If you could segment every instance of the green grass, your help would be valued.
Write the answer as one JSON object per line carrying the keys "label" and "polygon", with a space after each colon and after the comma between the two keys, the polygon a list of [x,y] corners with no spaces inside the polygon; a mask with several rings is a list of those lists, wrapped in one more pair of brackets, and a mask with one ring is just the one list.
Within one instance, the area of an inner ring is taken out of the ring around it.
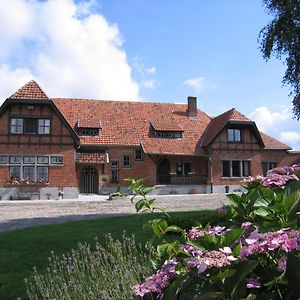
{"label": "green grass", "polygon": [[[63,224],[51,225],[24,229],[0,234],[0,299],[6,300],[19,298],[26,299],[26,289],[24,279],[32,276],[33,265],[41,272],[47,268],[48,264],[48,258],[52,249],[57,256],[68,251],[77,246],[78,241],[85,242],[92,242],[96,236],[100,241],[104,240],[104,234],[110,232],[114,238],[121,238],[124,229],[128,235],[135,234],[137,241],[143,244],[152,236],[151,232],[143,230],[143,224],[151,216],[147,215],[136,215],[130,216],[95,220],[71,222]],[[174,217],[184,217],[192,213],[187,212],[173,213]],[[209,213],[207,211],[199,212],[193,212],[193,214],[201,215]]]}

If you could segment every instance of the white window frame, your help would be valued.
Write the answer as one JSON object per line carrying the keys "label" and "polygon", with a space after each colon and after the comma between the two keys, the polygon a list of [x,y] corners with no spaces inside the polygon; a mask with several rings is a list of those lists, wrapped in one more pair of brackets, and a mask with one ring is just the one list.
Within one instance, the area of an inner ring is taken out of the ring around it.
{"label": "white window frame", "polygon": [[[228,142],[235,143],[241,143],[242,141],[242,136],[241,129],[237,128],[228,128],[227,131],[228,138]],[[236,132],[238,131],[239,133],[239,139],[237,139],[237,137]],[[232,138],[231,140],[231,135],[230,133],[232,130]]]}

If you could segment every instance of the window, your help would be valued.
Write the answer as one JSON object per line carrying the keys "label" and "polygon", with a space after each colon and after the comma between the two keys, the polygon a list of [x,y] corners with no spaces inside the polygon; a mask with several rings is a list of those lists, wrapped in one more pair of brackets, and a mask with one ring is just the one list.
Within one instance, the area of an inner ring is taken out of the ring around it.
{"label": "window", "polygon": [[61,156],[51,156],[51,164],[56,165],[62,165],[63,163],[63,157]]}
{"label": "window", "polygon": [[40,164],[49,164],[49,157],[47,156],[38,156],[37,159],[37,163]]}
{"label": "window", "polygon": [[8,162],[8,156],[4,155],[0,155],[0,164],[7,164]]}
{"label": "window", "polygon": [[241,142],[241,133],[240,129],[228,129],[228,141],[231,142]]}
{"label": "window", "polygon": [[29,134],[50,134],[50,119],[46,119],[28,118],[12,118],[11,121],[11,133],[17,133],[22,134],[20,133]]}
{"label": "window", "polygon": [[23,159],[23,163],[26,164],[35,164],[36,158],[35,156],[24,156]]}
{"label": "window", "polygon": [[113,183],[119,183],[119,170],[117,169],[112,169],[111,172],[112,170],[112,174],[111,181]]}
{"label": "window", "polygon": [[13,178],[19,179],[21,178],[20,174],[21,168],[20,166],[12,166],[9,168],[10,176],[11,180]]}
{"label": "window", "polygon": [[23,119],[19,118],[12,118],[11,121],[11,133],[23,133]]}
{"label": "window", "polygon": [[136,149],[135,158],[135,160],[142,160],[142,150],[140,149]]}
{"label": "window", "polygon": [[225,161],[221,162],[223,163],[223,175],[221,176],[226,177],[231,177],[231,172],[230,161]]}
{"label": "window", "polygon": [[182,138],[182,132],[162,131],[156,131],[154,134],[155,137],[158,138],[162,138],[175,139]]}
{"label": "window", "polygon": [[23,169],[23,179],[29,179],[27,180],[35,181],[35,167],[33,166],[24,166]]}
{"label": "window", "polygon": [[44,166],[38,166],[37,169],[37,181],[42,181],[40,180],[47,181],[48,181],[48,167]]}
{"label": "window", "polygon": [[130,168],[131,164],[130,163],[130,156],[128,155],[124,155],[123,160],[123,164],[125,168]]}
{"label": "window", "polygon": [[113,160],[111,162],[111,168],[119,168],[119,161]]}
{"label": "window", "polygon": [[50,119],[38,119],[38,134],[50,134]]}
{"label": "window", "polygon": [[188,175],[191,171],[191,167],[190,163],[186,163],[181,162],[177,163],[176,164],[176,175],[179,176],[184,176]]}
{"label": "window", "polygon": [[21,162],[21,156],[10,156],[9,159],[9,163],[12,164],[20,164]]}
{"label": "window", "polygon": [[250,161],[246,160],[241,160],[243,161],[237,160],[226,160],[222,161],[223,172],[222,173],[222,177],[246,177],[250,176]]}
{"label": "window", "polygon": [[80,128],[79,131],[79,135],[86,136],[99,136],[99,129],[97,128]]}
{"label": "window", "polygon": [[264,161],[266,162],[262,162],[262,166],[263,176],[266,176],[267,172],[272,169],[277,167],[277,162],[271,161]]}

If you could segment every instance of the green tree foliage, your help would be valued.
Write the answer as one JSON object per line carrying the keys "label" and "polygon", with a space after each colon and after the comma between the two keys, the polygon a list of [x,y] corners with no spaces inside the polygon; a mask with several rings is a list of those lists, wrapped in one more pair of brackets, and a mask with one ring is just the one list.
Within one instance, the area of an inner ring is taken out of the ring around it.
{"label": "green tree foliage", "polygon": [[278,58],[285,59],[285,63],[287,67],[283,80],[283,85],[289,85],[291,89],[290,97],[291,95],[293,98],[293,111],[295,116],[299,121],[300,117],[300,0],[263,0],[269,14],[274,16],[273,20],[261,30],[259,37],[260,44],[260,48],[265,59],[268,61],[273,54]]}

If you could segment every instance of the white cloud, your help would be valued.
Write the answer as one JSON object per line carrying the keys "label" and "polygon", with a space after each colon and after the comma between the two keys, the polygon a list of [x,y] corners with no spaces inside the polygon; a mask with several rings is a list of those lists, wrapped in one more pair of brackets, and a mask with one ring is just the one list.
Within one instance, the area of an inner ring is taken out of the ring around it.
{"label": "white cloud", "polygon": [[292,144],[297,144],[295,143],[300,142],[300,132],[296,131],[283,131],[285,132],[281,132],[280,136],[281,138],[284,142]]}
{"label": "white cloud", "polygon": [[254,120],[259,129],[259,130],[264,131],[269,129],[273,127],[274,126],[280,126],[280,122],[281,123],[287,120],[292,119],[291,109],[288,107],[283,107],[278,111],[271,111],[268,107],[264,106],[261,106],[256,108],[254,112],[250,113],[250,118]]}
{"label": "white cloud", "polygon": [[155,74],[156,72],[156,68],[154,67],[149,67],[151,68],[147,68],[146,71],[147,74]]}
{"label": "white cloud", "polygon": [[156,73],[156,69],[154,66],[150,67],[146,67],[144,63],[144,59],[138,56],[137,56],[133,58],[133,63],[132,63],[134,71],[136,72],[137,78],[139,78],[139,82],[142,87],[149,89],[154,89],[156,85],[156,81],[152,79],[149,79],[149,76],[153,75]]}
{"label": "white cloud", "polygon": [[145,80],[143,83],[145,88],[147,88],[151,89],[155,88],[155,81],[153,80]]}
{"label": "white cloud", "polygon": [[193,78],[185,80],[183,83],[183,84],[193,88],[197,94],[198,94],[204,91],[206,88],[205,79],[206,81],[205,77],[196,77],[198,78]]}
{"label": "white cloud", "polygon": [[0,31],[0,97],[5,98],[29,80],[34,79],[38,81],[50,97],[75,97],[129,99],[137,99],[139,94],[138,84],[132,79],[131,68],[128,64],[126,54],[122,46],[123,42],[117,25],[108,23],[104,16],[92,12],[96,2],[92,0],[78,3],[73,0],[50,0],[41,2],[36,0],[14,0],[6,1],[0,0],[0,28],[6,28]]}

